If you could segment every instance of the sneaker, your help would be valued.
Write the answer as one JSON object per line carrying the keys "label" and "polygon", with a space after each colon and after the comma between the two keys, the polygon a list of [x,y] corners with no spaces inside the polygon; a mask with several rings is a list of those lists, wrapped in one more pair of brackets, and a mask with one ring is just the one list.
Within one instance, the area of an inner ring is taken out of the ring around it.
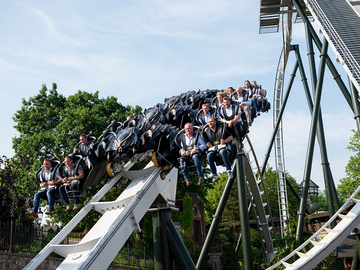
{"label": "sneaker", "polygon": [[45,212],[46,215],[52,215],[55,213],[51,210],[47,210],[49,211]]}
{"label": "sneaker", "polygon": [[260,112],[257,112],[257,116],[260,116]]}
{"label": "sneaker", "polygon": [[229,170],[227,171],[228,175],[229,178],[233,178],[234,177],[231,171]]}
{"label": "sneaker", "polygon": [[218,176],[216,173],[214,176],[213,174],[212,181],[212,182],[216,182],[218,178]]}
{"label": "sneaker", "polygon": [[72,206],[70,205],[72,204],[68,204],[67,206],[66,204],[66,209],[65,210],[66,212],[70,211]]}
{"label": "sneaker", "polygon": [[74,204],[74,206],[73,210],[77,210],[81,208],[80,207],[79,204]]}
{"label": "sneaker", "polygon": [[39,216],[38,215],[36,212],[32,211],[25,214],[27,215],[27,216],[35,218]]}

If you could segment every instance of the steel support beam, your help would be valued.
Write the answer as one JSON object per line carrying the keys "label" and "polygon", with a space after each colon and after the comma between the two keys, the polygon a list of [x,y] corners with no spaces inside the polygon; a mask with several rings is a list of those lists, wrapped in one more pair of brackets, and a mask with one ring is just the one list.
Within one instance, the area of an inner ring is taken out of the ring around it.
{"label": "steel support beam", "polygon": [[307,201],[308,192],[311,170],[313,158],[316,130],[318,120],[318,116],[320,105],[321,96],[323,83],[325,71],[325,65],[327,57],[328,43],[326,39],[324,39],[323,47],[321,53],[320,57],[321,57],[320,61],[319,76],[316,87],[315,103],[312,115],[310,133],[307,154],[305,167],[304,174],[302,194],[301,199],[300,206],[300,210],[298,222],[297,233],[297,240],[301,243],[302,241],[303,229],[305,217],[305,212]]}
{"label": "steel support beam", "polygon": [[[174,258],[177,264],[181,270],[196,270],[195,264],[194,263],[191,257],[180,236],[176,229],[174,224],[172,220],[168,220],[166,223],[166,234],[169,245],[172,252],[174,256]],[[166,245],[165,249],[168,249]],[[169,269],[171,268],[167,268],[165,269]]]}
{"label": "steel support beam", "polygon": [[[332,216],[335,212],[334,202],[338,210],[340,206],[337,194],[335,188],[328,158],[326,145],[325,140],[324,130],[322,118],[321,108],[319,106],[318,120],[317,129],[316,133],[321,155],[323,173],[324,177],[325,187],[326,192],[329,211],[329,215]],[[314,53],[311,34],[308,25],[305,25],[308,53],[309,62],[313,93],[314,97],[316,95],[315,90],[317,82],[317,78],[315,64]],[[298,45],[295,45],[295,53],[297,58],[299,62],[299,69],[302,79],[303,85],[309,108],[311,115],[313,112],[313,104],[312,99],[307,82],[306,76],[301,57],[299,51]],[[333,227],[337,224],[333,223],[331,227]]]}
{"label": "steel support beam", "polygon": [[[342,79],[340,75],[337,71],[333,63],[330,58],[327,58],[326,63],[334,79],[338,85],[344,96],[351,109],[354,111],[353,108],[351,100],[351,96]],[[320,40],[319,38],[306,15],[305,12],[301,6],[299,0],[294,0],[292,1],[298,13],[305,24],[309,25],[309,29],[316,45],[321,52],[323,45]]]}
{"label": "steel support beam", "polygon": [[210,249],[211,244],[215,234],[218,227],[219,222],[225,208],[226,203],[228,198],[236,176],[235,161],[232,168],[232,172],[234,176],[233,178],[228,179],[218,205],[209,230],[199,257],[196,267],[197,270],[201,270],[204,266],[207,255]]}
{"label": "steel support beam", "polygon": [[152,213],[153,227],[153,232],[154,254],[154,270],[163,270],[170,269],[170,264],[168,244],[166,236],[165,224],[172,218],[170,212],[161,211],[157,211]]}
{"label": "steel support beam", "polygon": [[360,108],[357,91],[350,79],[349,77],[349,80],[350,88],[351,92],[352,102],[355,114],[354,118],[356,121],[358,133],[360,136]]}
{"label": "steel support beam", "polygon": [[253,261],[251,245],[251,239],[249,221],[248,213],[247,196],[247,189],[245,176],[245,172],[244,159],[245,154],[242,150],[238,155],[236,161],[237,181],[239,201],[239,205],[241,226],[242,242],[243,250],[244,266],[246,270],[253,270]]}

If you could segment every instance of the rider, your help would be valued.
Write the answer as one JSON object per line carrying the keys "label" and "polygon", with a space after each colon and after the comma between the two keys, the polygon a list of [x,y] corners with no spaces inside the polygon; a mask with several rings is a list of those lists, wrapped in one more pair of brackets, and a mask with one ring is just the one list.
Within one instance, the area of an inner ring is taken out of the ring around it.
{"label": "rider", "polygon": [[238,87],[235,93],[233,93],[232,98],[235,101],[239,103],[239,105],[245,113],[246,119],[250,127],[252,125],[251,112],[251,102],[249,99],[248,101],[249,93],[246,91],[242,89],[244,88]]}
{"label": "rider", "polygon": [[231,104],[230,98],[226,97],[224,99],[224,104],[220,107],[218,111],[220,118],[222,122],[226,123],[228,128],[231,133],[235,133],[237,137],[240,146],[242,142],[242,138],[245,132],[245,126],[241,118],[241,110],[239,106],[239,104]]}
{"label": "rider", "polygon": [[90,148],[91,142],[89,141],[88,140],[86,135],[85,134],[81,134],[80,137],[80,143],[76,146],[74,147],[73,151],[74,153],[78,153],[82,155],[84,157],[88,155],[88,152]]}
{"label": "rider", "polygon": [[[63,183],[70,183],[71,185],[71,191],[73,192],[74,196],[74,206],[73,210],[77,210],[80,208],[79,203],[79,190],[78,192],[79,186],[79,180],[83,178],[84,176],[84,170],[80,164],[78,167],[78,172],[76,175],[76,169],[74,165],[73,160],[71,156],[66,156],[65,159],[65,163],[66,167],[64,170],[64,178],[60,180]],[[60,194],[66,205],[66,210],[64,211],[68,211],[71,210],[71,206],[68,198],[66,189],[68,185],[62,185],[59,189]]]}
{"label": "rider", "polygon": [[54,207],[54,199],[55,185],[60,184],[61,182],[61,178],[57,172],[53,175],[54,169],[50,160],[46,158],[43,162],[43,168],[40,173],[40,189],[34,196],[34,200],[33,207],[31,212],[26,213],[27,216],[32,217],[37,217],[38,207],[39,209],[40,199],[42,198],[47,200],[49,204],[49,210],[45,214],[49,215],[53,215]]}
{"label": "rider", "polygon": [[179,138],[181,142],[181,146],[180,153],[182,157],[180,160],[180,166],[182,169],[183,174],[187,186],[191,185],[188,169],[186,164],[192,159],[195,165],[195,167],[198,173],[199,177],[198,185],[203,185],[203,180],[204,176],[201,165],[200,158],[201,154],[200,151],[204,151],[207,147],[202,137],[194,133],[193,126],[190,122],[185,125],[185,134],[181,134]]}
{"label": "rider", "polygon": [[206,103],[202,105],[202,111],[200,114],[199,112],[198,121],[201,125],[200,127],[201,129],[208,123],[208,119],[211,117],[215,116],[215,113],[211,112],[209,104]]}
{"label": "rider", "polygon": [[[210,117],[208,121],[208,126],[204,128],[202,132],[202,136],[208,148],[208,152],[207,156],[208,160],[213,176],[213,183],[217,180],[218,176],[215,164],[215,158],[217,154],[217,150],[212,151],[213,146],[220,146],[218,147],[224,146],[231,141],[232,141],[233,137],[229,131],[227,130],[225,125],[223,124],[218,125],[216,120],[214,117]],[[218,152],[222,159],[225,165],[229,178],[233,177],[231,170],[231,166],[226,147],[222,147]]]}

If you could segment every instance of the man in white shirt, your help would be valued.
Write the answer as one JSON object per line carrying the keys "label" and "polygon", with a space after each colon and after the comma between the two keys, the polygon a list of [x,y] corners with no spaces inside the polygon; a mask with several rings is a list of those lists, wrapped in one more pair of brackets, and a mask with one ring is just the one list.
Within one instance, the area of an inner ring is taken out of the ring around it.
{"label": "man in white shirt", "polygon": [[231,102],[230,98],[226,97],[224,99],[224,104],[220,107],[218,112],[220,117],[221,121],[227,124],[230,133],[235,133],[237,137],[239,144],[243,143],[242,142],[242,138],[245,134],[246,130],[243,122],[241,118],[241,110],[239,104],[235,105],[232,105]]}
{"label": "man in white shirt", "polygon": [[53,215],[54,208],[54,204],[55,200],[54,199],[55,185],[61,184],[61,179],[60,175],[56,172],[54,176],[52,164],[48,158],[43,161],[43,168],[39,175],[40,186],[40,190],[34,195],[33,207],[31,212],[26,213],[27,216],[36,218],[38,216],[37,212],[39,207],[41,198],[47,200],[49,204],[49,210],[45,214],[49,215]]}
{"label": "man in white shirt", "polygon": [[180,160],[180,167],[182,168],[182,172],[187,186],[191,185],[189,174],[187,167],[187,163],[189,163],[191,159],[194,163],[199,176],[198,184],[203,185],[203,181],[204,175],[202,171],[202,167],[200,161],[201,151],[204,151],[207,147],[204,141],[199,134],[194,133],[193,125],[190,122],[185,125],[185,134],[180,135],[179,139],[180,139],[182,149],[180,149],[180,153],[182,157]]}

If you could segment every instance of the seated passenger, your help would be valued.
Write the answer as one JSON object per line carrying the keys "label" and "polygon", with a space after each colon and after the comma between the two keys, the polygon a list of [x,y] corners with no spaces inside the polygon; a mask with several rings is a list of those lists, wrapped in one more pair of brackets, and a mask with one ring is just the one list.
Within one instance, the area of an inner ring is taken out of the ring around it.
{"label": "seated passenger", "polygon": [[231,166],[226,147],[224,147],[217,151],[212,151],[211,147],[218,145],[219,146],[223,145],[224,146],[231,141],[232,141],[233,137],[223,124],[217,124],[216,118],[210,117],[208,122],[208,126],[205,127],[202,132],[202,136],[208,148],[208,152],[207,157],[209,164],[211,170],[213,175],[212,180],[214,183],[218,177],[215,163],[215,159],[216,155],[220,155],[225,165],[229,178],[233,177],[231,170]]}
{"label": "seated passenger", "polygon": [[74,147],[73,151],[74,153],[78,153],[80,154],[84,157],[88,155],[88,152],[90,148],[91,142],[89,142],[86,135],[85,134],[81,134],[80,137],[80,143],[78,143],[78,145]]}
{"label": "seated passenger", "polygon": [[66,210],[64,211],[68,211],[71,210],[71,207],[67,193],[67,189],[73,192],[74,202],[74,206],[73,210],[77,210],[80,208],[79,203],[79,180],[83,178],[84,176],[84,170],[81,165],[79,165],[78,170],[78,174],[76,174],[76,169],[74,165],[73,160],[71,156],[66,156],[65,159],[65,163],[66,167],[64,170],[64,178],[60,181],[65,185],[62,185],[59,189],[60,194],[66,205]]}
{"label": "seated passenger", "polygon": [[[260,109],[259,100],[262,100],[263,97],[265,97],[265,93],[261,88],[261,86],[256,85],[256,81],[252,81],[251,87],[249,92],[249,96],[254,107],[255,107],[258,116],[259,114],[260,116]],[[247,80],[246,82],[248,82]]]}
{"label": "seated passenger", "polygon": [[222,92],[218,92],[216,95],[216,99],[214,103],[212,104],[216,106],[216,108],[219,108],[223,103],[223,99],[226,95],[226,93]]}
{"label": "seated passenger", "polygon": [[46,158],[43,162],[43,169],[41,170],[39,179],[40,181],[40,190],[34,195],[34,199],[32,211],[26,214],[27,216],[32,217],[37,217],[37,214],[41,198],[47,200],[49,204],[49,210],[45,214],[49,215],[53,215],[54,207],[54,193],[56,189],[54,185],[61,184],[61,178],[57,172],[53,175],[54,169],[50,160]]}
{"label": "seated passenger", "polygon": [[215,116],[215,112],[211,112],[211,110],[209,104],[206,104],[206,103],[202,105],[202,112],[199,113],[198,117],[198,121],[200,124],[201,125],[200,128],[201,129],[208,123],[208,119]]}
{"label": "seated passenger", "polygon": [[229,87],[227,91],[227,96],[231,98],[231,97],[234,92],[234,88],[233,87]]}
{"label": "seated passenger", "polygon": [[228,128],[231,133],[235,133],[239,143],[241,147],[242,144],[242,138],[246,133],[246,126],[243,122],[241,118],[241,108],[240,110],[239,104],[234,104],[232,105],[229,97],[225,97],[224,100],[224,104],[220,107],[218,112],[221,120],[224,123],[226,123]]}
{"label": "seated passenger", "polygon": [[239,87],[238,86],[235,93],[233,93],[232,98],[234,101],[238,102],[240,107],[241,107],[244,112],[249,126],[253,125],[252,124],[251,111],[251,101],[248,100],[248,92],[244,91],[243,88]]}
{"label": "seated passenger", "polygon": [[182,149],[180,149],[180,153],[182,157],[180,160],[180,166],[187,186],[191,186],[191,183],[188,170],[187,165],[192,159],[199,176],[198,184],[203,186],[204,182],[203,181],[204,175],[202,171],[201,161],[200,160],[201,152],[205,150],[207,147],[201,136],[198,134],[194,134],[193,126],[190,122],[185,125],[185,134],[180,135],[179,139],[180,139]]}

